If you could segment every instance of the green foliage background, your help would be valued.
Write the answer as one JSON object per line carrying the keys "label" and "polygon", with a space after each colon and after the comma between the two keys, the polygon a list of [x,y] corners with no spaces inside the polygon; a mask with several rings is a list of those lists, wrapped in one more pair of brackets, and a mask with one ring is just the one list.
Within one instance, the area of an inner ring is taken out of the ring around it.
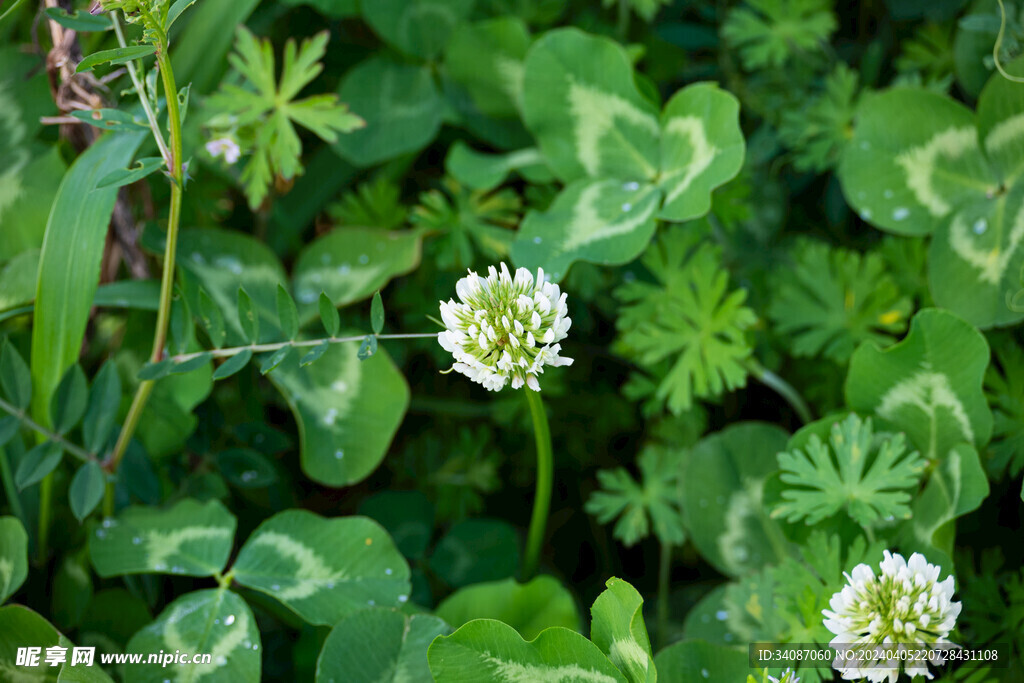
{"label": "green foliage background", "polygon": [[[1009,666],[941,670],[941,681],[1024,681],[1024,546],[1021,535],[1024,459],[1024,85],[997,73],[994,55],[1012,76],[1024,76],[1024,8],[992,1],[668,0],[124,0],[130,17],[142,6],[162,17],[184,118],[185,182],[165,360],[150,362],[173,185],[130,78],[109,60],[138,60],[145,98],[168,120],[151,47],[119,48],[108,18],[6,2],[0,26],[0,458],[6,503],[0,525],[0,672],[14,671],[17,646],[77,643],[113,653],[184,649],[215,654],[212,667],[62,667],[59,680],[499,681],[513,663],[524,680],[585,668],[602,681],[744,681],[748,642],[827,643],[821,612],[856,563],[878,564],[884,550],[921,553],[955,578],[963,611],[951,639],[978,647],[1003,642]],[[536,477],[531,417],[519,390],[492,393],[447,370],[452,360],[433,338],[387,339],[388,334],[437,332],[438,302],[453,297],[460,276],[501,262],[546,272],[567,294],[572,327],[561,351],[576,362],[540,377],[555,450],[554,493],[538,578],[519,574]],[[51,26],[77,29],[71,61],[96,53],[94,71],[53,94],[75,69],[46,71]],[[109,460],[140,381],[153,389],[120,465]],[[125,24],[127,43],[153,43],[139,22]],[[802,668],[801,681],[832,680],[828,669]],[[238,147],[237,162],[207,144],[218,139]],[[45,666],[19,672],[46,681],[56,674]]]}

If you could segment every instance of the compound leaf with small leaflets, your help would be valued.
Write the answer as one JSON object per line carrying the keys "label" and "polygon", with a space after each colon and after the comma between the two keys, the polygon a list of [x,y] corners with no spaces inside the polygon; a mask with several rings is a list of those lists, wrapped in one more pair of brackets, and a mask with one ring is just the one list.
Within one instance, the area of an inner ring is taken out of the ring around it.
{"label": "compound leaf with small leaflets", "polygon": [[790,522],[804,519],[808,525],[816,524],[845,508],[850,517],[863,527],[869,527],[884,518],[904,519],[910,517],[911,490],[916,488],[923,474],[925,465],[916,451],[908,453],[903,434],[889,435],[875,435],[870,417],[863,421],[852,413],[844,420],[832,423],[827,444],[815,433],[805,438],[799,431],[791,440],[789,450],[778,453],[782,482],[789,485],[782,493],[783,501],[773,509],[773,515],[786,518]]}
{"label": "compound leaf with small leaflets", "polygon": [[265,521],[256,529],[243,546],[232,570],[238,583],[263,593],[281,602],[309,623],[331,625],[358,609],[375,606],[398,607],[408,599],[410,589],[408,565],[385,530],[373,520],[363,517],[325,518],[304,510],[286,510]]}
{"label": "compound leaf with small leaflets", "polygon": [[596,474],[602,488],[592,494],[585,507],[587,512],[596,516],[599,522],[606,524],[617,518],[613,533],[626,546],[634,545],[648,536],[653,522],[654,533],[663,544],[681,545],[686,538],[680,503],[679,487],[680,453],[659,445],[648,445],[638,457],[638,466],[642,476],[639,484],[626,469],[602,470]]}
{"label": "compound leaf with small leaflets", "polygon": [[491,619],[478,619],[462,626],[451,635],[436,638],[427,653],[431,672],[438,683],[489,683],[499,680],[542,681],[567,681],[578,680],[590,683],[626,683],[626,679],[596,645],[576,632],[560,627],[547,628],[531,641],[525,641],[511,626]]}
{"label": "compound leaf with small leaflets", "polygon": [[644,254],[642,262],[656,282],[636,280],[623,285],[615,291],[615,296],[623,305],[617,321],[620,350],[662,379],[656,391],[657,398],[665,401],[670,410],[677,414],[691,407],[694,398],[713,398],[745,384],[748,371],[745,363],[753,351],[745,333],[757,321],[753,311],[743,305],[747,294],[743,289],[729,291],[729,273],[722,267],[719,249],[700,239],[692,229],[672,228],[664,233]]}
{"label": "compound leaf with small leaflets", "polygon": [[901,294],[880,255],[872,253],[864,255],[842,249],[832,249],[820,242],[802,241],[795,249],[792,269],[778,269],[768,313],[779,333],[792,337],[791,351],[796,357],[821,355],[844,364],[859,343],[868,340],[883,344],[890,343],[893,335],[903,332],[906,328],[912,305],[910,300]]}
{"label": "compound leaf with small leaflets", "polygon": [[950,312],[938,309],[923,309],[912,318],[909,332],[903,340],[882,350],[872,342],[864,342],[851,357],[845,388],[847,402],[854,410],[874,413],[898,430],[906,432],[912,444],[930,461],[941,458],[957,443],[966,442],[980,447],[988,442],[992,429],[992,416],[982,390],[983,377],[989,361],[989,348],[984,336],[975,328]]}

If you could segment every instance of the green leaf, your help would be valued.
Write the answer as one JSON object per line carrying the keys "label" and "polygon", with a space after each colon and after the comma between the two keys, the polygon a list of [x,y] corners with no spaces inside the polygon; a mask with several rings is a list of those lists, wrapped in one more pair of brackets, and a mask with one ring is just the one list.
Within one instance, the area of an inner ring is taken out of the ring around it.
{"label": "green leaf", "polygon": [[437,638],[428,651],[430,669],[436,683],[489,683],[499,680],[542,681],[586,681],[590,683],[625,683],[626,679],[594,644],[579,634],[564,628],[549,628],[528,643],[508,624],[488,619],[480,619],[464,625],[451,635]]}
{"label": "green leaf", "polygon": [[324,340],[312,347],[309,352],[305,353],[299,361],[299,367],[301,368],[310,365],[320,359],[331,345],[327,340]]}
{"label": "green leaf", "polygon": [[470,147],[463,140],[457,140],[451,146],[445,161],[445,170],[462,185],[475,190],[487,191],[493,189],[502,183],[511,172],[517,171],[532,182],[547,182],[553,179],[544,159],[537,148],[527,148],[503,154],[489,154],[477,151]]}
{"label": "green leaf", "polygon": [[348,104],[353,112],[368,122],[366,127],[341,137],[331,146],[339,155],[356,166],[367,167],[409,153],[419,151],[432,141],[440,128],[443,114],[443,103],[434,83],[430,70],[425,66],[400,64],[377,55],[351,68],[345,75],[339,87],[339,99]]}
{"label": "green leaf", "polygon": [[930,235],[939,223],[966,201],[995,195],[999,186],[980,148],[973,113],[953,100],[922,89],[896,88],[879,94],[864,97],[858,109],[853,137],[845,151],[839,167],[839,176],[846,199],[862,218],[881,229],[900,235]]}
{"label": "green leaf", "polygon": [[277,472],[273,465],[266,456],[254,450],[241,448],[235,448],[219,451],[216,455],[217,470],[234,486],[247,489],[266,488],[278,480]]}
{"label": "green leaf", "polygon": [[3,345],[0,349],[0,388],[9,402],[19,409],[23,410],[27,408],[32,398],[32,378],[28,367],[18,351],[8,339],[4,339]]}
{"label": "green leaf", "polygon": [[28,552],[28,539],[27,534],[21,521],[15,517],[3,515],[0,519],[0,603],[4,602],[19,589],[26,579],[28,572],[27,556]]}
{"label": "green leaf", "polygon": [[257,5],[259,0],[203,0],[187,21],[189,29],[179,34],[172,56],[173,69],[178,82],[189,83],[199,92],[205,93],[214,90],[224,71],[224,62],[235,36],[234,32],[224,28],[238,26],[244,23]]}
{"label": "green leaf", "polygon": [[[349,683],[412,683],[432,680],[427,659],[427,650],[434,638],[451,634],[451,628],[439,618],[426,614],[404,615],[397,611],[380,608],[358,610],[342,620],[333,627],[325,640],[317,662],[316,683],[344,682]],[[374,643],[371,651],[365,648],[365,643]]]}
{"label": "green leaf", "polygon": [[170,375],[176,367],[175,362],[171,359],[165,359],[154,363],[148,362],[141,368],[137,374],[138,381],[154,381]]}
{"label": "green leaf", "polygon": [[942,457],[955,443],[966,442],[981,446],[988,442],[992,428],[992,417],[982,390],[983,377],[989,360],[989,348],[983,336],[974,328],[951,313],[936,309],[925,309],[916,314],[904,340],[883,350],[870,343],[863,343],[852,356],[845,386],[846,402],[855,410],[874,413],[899,430],[905,431],[911,441],[930,462]]}
{"label": "green leaf", "polygon": [[[870,418],[864,421],[852,414],[841,422],[832,422],[828,446],[815,434],[811,434],[806,446],[778,453],[778,461],[782,472],[781,481],[792,486],[782,492],[783,502],[773,510],[773,516],[782,516],[792,523],[804,518],[808,525],[816,524],[845,508],[852,519],[863,527],[870,527],[885,518],[907,519],[910,515],[911,489],[916,489],[924,472],[925,464],[916,451],[907,453],[903,433],[888,437],[874,434]],[[802,440],[799,432],[791,441]]]}
{"label": "green leaf", "polygon": [[957,444],[944,454],[924,490],[917,494],[911,507],[911,522],[903,528],[899,547],[926,553],[930,562],[940,565],[947,571],[953,571],[953,558],[956,519],[976,510],[990,493],[990,487],[977,451],[967,444]]}
{"label": "green leaf", "polygon": [[383,40],[408,54],[430,60],[440,54],[454,29],[469,16],[475,0],[379,0],[362,5],[363,18]]}
{"label": "green leaf", "polygon": [[[244,288],[240,287],[237,294],[238,304],[238,317],[245,336],[249,342],[254,344],[259,342],[259,318],[252,300]],[[282,287],[279,283],[278,288]]]}
{"label": "green leaf", "polygon": [[829,0],[747,0],[744,6],[732,8],[721,30],[721,34],[729,46],[738,50],[745,69],[752,71],[771,67],[778,68],[799,57],[818,52],[826,44],[837,27],[837,21]]}
{"label": "green leaf", "polygon": [[[1024,96],[1017,84],[996,73],[989,80],[978,100],[977,122],[979,139],[983,142],[986,156],[997,176],[1005,185],[1015,185],[1024,171],[1024,163],[1021,156],[1024,152]],[[1018,58],[1008,65],[1010,73],[1019,73],[1024,60]]]}
{"label": "green leaf", "polygon": [[213,301],[204,289],[200,288],[198,293],[199,303],[200,319],[206,332],[212,344],[218,348],[222,346],[224,342],[226,333],[224,325],[224,320],[219,307]]}
{"label": "green leaf", "polygon": [[[84,123],[100,128],[117,132],[137,132],[144,129],[149,130],[147,123],[133,116],[127,112],[115,109],[100,109],[69,112],[69,115]],[[131,157],[122,162],[126,165],[131,162]],[[118,169],[112,169],[106,173],[115,173]]]}
{"label": "green leaf", "polygon": [[765,480],[777,470],[775,455],[785,449],[788,436],[782,428],[763,423],[741,421],[703,439],[685,458],[681,474],[684,515],[692,540],[702,556],[719,571],[730,576],[740,576],[782,559],[788,554],[782,530],[761,505]]}
{"label": "green leaf", "polygon": [[361,363],[354,344],[331,344],[315,367],[301,367],[294,354],[285,360],[269,378],[286,398],[298,425],[301,444],[300,457],[303,472],[313,480],[329,486],[346,486],[362,480],[375,470],[383,458],[408,406],[409,389],[403,376],[382,349],[373,358]]}
{"label": "green leaf", "polygon": [[231,356],[218,367],[213,374],[213,380],[218,380],[227,378],[235,374],[245,367],[252,358],[253,352],[251,348],[246,348],[236,354]]}
{"label": "green leaf", "polygon": [[47,441],[36,446],[26,453],[18,464],[15,474],[15,483],[19,491],[40,481],[60,464],[63,454],[63,448],[59,443]]}
{"label": "green leaf", "polygon": [[68,494],[70,507],[76,519],[82,522],[93,511],[103,498],[106,484],[106,478],[100,466],[94,461],[90,460],[81,466],[72,478]]}
{"label": "green leaf", "polygon": [[223,570],[230,554],[237,522],[234,516],[217,500],[201,503],[191,499],[185,499],[166,509],[138,506],[127,508],[115,519],[107,519],[94,533],[89,543],[90,556],[97,573],[104,578],[129,574],[164,573],[194,576],[209,576]]}
{"label": "green leaf", "polygon": [[209,363],[214,356],[211,352],[202,352],[189,359],[173,365],[169,374],[174,375],[188,374]]}
{"label": "green leaf", "polygon": [[523,638],[534,639],[549,627],[562,627],[577,631],[580,627],[580,620],[575,601],[570,592],[551,576],[539,576],[522,585],[511,578],[498,581],[476,584],[459,589],[439,604],[434,613],[455,628],[477,619],[497,619],[519,632]]}
{"label": "green leaf", "polygon": [[500,16],[471,24],[465,23],[458,27],[447,44],[444,65],[447,75],[466,88],[473,103],[485,117],[518,117],[518,102],[521,96],[524,70],[523,62],[530,43],[529,27],[520,16]]}
{"label": "green leaf", "polygon": [[384,307],[379,289],[373,296],[371,306],[371,325],[374,335],[380,334],[383,328],[385,318]]}
{"label": "green leaf", "polygon": [[92,453],[101,453],[108,441],[116,419],[121,397],[122,386],[117,367],[112,361],[106,361],[94,378],[90,388],[84,420],[82,426],[82,433],[85,449]]}
{"label": "green leaf", "polygon": [[791,353],[797,357],[821,355],[841,363],[847,362],[858,344],[865,341],[887,344],[891,342],[893,335],[901,333],[906,329],[913,303],[900,292],[881,255],[872,252],[862,257],[858,252],[830,248],[825,244],[809,240],[800,242],[795,250],[792,268],[780,268],[774,280],[773,295],[768,311],[778,332],[791,338]]}
{"label": "green leaf", "polygon": [[675,643],[660,651],[655,658],[655,664],[662,680],[669,681],[698,681],[702,680],[721,681],[743,681],[749,670],[747,652],[735,648],[712,644],[699,640],[688,640]]}
{"label": "green leaf", "polygon": [[515,574],[520,562],[520,542],[515,529],[506,522],[486,519],[467,519],[453,525],[436,545],[430,559],[430,570],[451,587],[460,588],[471,584],[508,578]]}
{"label": "green leaf", "polygon": [[376,291],[381,289],[394,277],[410,272],[420,263],[422,234],[412,231],[386,231],[370,228],[339,228],[318,239],[303,250],[296,261],[293,274],[296,294],[300,308],[300,321],[307,322],[315,316],[314,304],[319,300],[319,292],[325,293],[330,301],[321,305],[321,317],[324,317],[324,305],[341,306],[370,297]]}
{"label": "green leaf", "polygon": [[364,361],[373,356],[377,351],[378,345],[376,336],[371,335],[367,335],[362,341],[357,352],[357,357],[360,361]]}
{"label": "green leaf", "polygon": [[198,0],[174,0],[169,9],[168,9],[165,26],[165,30],[169,30],[173,24],[183,12],[194,4]]}
{"label": "green leaf", "polygon": [[70,367],[58,385],[52,397],[50,407],[50,421],[53,428],[58,434],[64,434],[76,425],[85,413],[88,394],[87,382],[84,372],[77,363]]}
{"label": "green leaf", "polygon": [[636,359],[652,374],[661,378],[655,397],[676,414],[691,408],[694,398],[712,398],[744,385],[748,373],[746,362],[753,351],[746,333],[757,321],[752,310],[744,306],[746,290],[729,291],[729,273],[721,264],[720,249],[701,239],[696,231],[679,227],[668,230],[645,253],[642,262],[656,282],[638,280],[623,285],[615,291],[615,296],[623,305],[616,324],[620,332],[621,352]]}
{"label": "green leaf", "polygon": [[318,303],[320,318],[324,328],[329,337],[337,337],[340,326],[340,317],[336,307],[326,293],[322,291],[319,296]]}
{"label": "green leaf", "polygon": [[643,598],[627,581],[611,577],[606,583],[607,589],[599,595],[592,607],[591,639],[623,674],[629,683],[655,683],[658,677],[642,612]]}
{"label": "green leaf", "polygon": [[277,291],[277,307],[278,317],[282,331],[287,339],[291,340],[297,336],[299,327],[297,311],[295,303],[291,296],[283,285],[279,284]]}
{"label": "green leaf", "polygon": [[31,307],[35,295],[38,271],[39,255],[39,250],[30,248],[22,252],[7,262],[0,270],[0,311],[8,311],[25,306]]}
{"label": "green leaf", "polygon": [[517,266],[533,269],[542,266],[555,282],[564,277],[572,263],[579,260],[606,265],[616,265],[632,261],[646,248],[656,229],[655,219],[661,202],[661,192],[651,185],[608,180],[584,180],[568,184],[545,212],[531,212],[526,216],[511,248],[511,256]]}
{"label": "green leaf", "polygon": [[634,545],[649,536],[653,521],[654,531],[661,543],[678,546],[686,540],[679,493],[680,452],[660,445],[648,445],[641,453],[637,460],[643,483],[637,483],[625,468],[598,471],[597,476],[601,489],[593,493],[584,508],[587,512],[597,517],[600,523],[606,524],[619,517],[614,529],[614,536],[626,546]]}
{"label": "green leaf", "polygon": [[384,529],[370,519],[358,517],[328,519],[303,510],[287,510],[271,517],[256,529],[240,550],[233,572],[238,583],[266,594],[278,600],[309,623],[331,625],[355,611],[366,606],[396,606],[406,602],[409,594],[409,567]]}
{"label": "green leaf", "polygon": [[21,422],[17,416],[11,415],[3,415],[0,419],[0,447],[5,445],[17,434],[21,427]]}
{"label": "green leaf", "polygon": [[98,283],[110,219],[118,191],[114,188],[94,189],[97,179],[129,163],[145,136],[140,134],[102,136],[77,158],[64,177],[50,213],[41,257],[32,332],[31,363],[34,392],[31,412],[37,421],[46,422],[52,393],[68,367],[78,360]]}
{"label": "green leaf", "polygon": [[[74,644],[61,634],[44,618],[29,608],[19,605],[8,605],[0,609],[0,670],[13,673],[8,679],[29,683],[57,681],[65,681],[77,683],[113,683],[111,679],[99,665],[98,658],[95,666],[71,665]],[[28,666],[18,662],[18,649],[28,646],[41,648],[36,666]],[[46,650],[52,647],[65,648],[66,661],[56,666],[50,666],[45,659]]]}
{"label": "green leaf", "polygon": [[97,188],[114,187],[120,187],[134,183],[148,176],[164,167],[165,163],[162,157],[148,157],[136,160],[132,166],[114,171],[101,178],[97,184]]}
{"label": "green leaf", "polygon": [[949,309],[968,322],[981,327],[1004,326],[1014,324],[1024,319],[1024,311],[1012,304],[1012,298],[1020,289],[1020,276],[1024,261],[1024,184],[1019,183],[992,199],[981,199],[966,203],[936,229],[930,246],[928,260],[928,284],[936,305]]}
{"label": "green leaf", "polygon": [[667,103],[661,117],[660,162],[659,186],[664,195],[664,205],[658,217],[663,220],[684,221],[703,216],[711,209],[711,192],[736,176],[743,165],[745,145],[739,122],[739,102],[736,97],[711,83],[697,83],[680,90]]}
{"label": "green leaf", "polygon": [[251,321],[246,322],[246,328],[238,315],[238,290],[243,287],[252,302],[254,312],[259,319],[260,342],[280,341],[276,307],[277,287],[288,283],[284,269],[275,253],[262,242],[241,232],[216,229],[184,229],[179,236],[179,262],[185,274],[183,286],[192,310],[198,310],[202,316],[213,315],[211,307],[202,308],[199,287],[205,290],[211,302],[218,308],[224,319],[227,344],[231,346],[245,345],[251,342],[247,334]]}
{"label": "green leaf", "polygon": [[134,635],[125,648],[125,652],[146,655],[161,652],[181,652],[211,654],[211,662],[204,664],[172,664],[158,666],[146,663],[125,665],[125,680],[135,683],[162,683],[168,680],[182,683],[200,680],[211,683],[258,683],[261,679],[261,641],[256,619],[243,599],[225,587],[192,592],[179,597],[164,609],[157,619]]}
{"label": "green leaf", "polygon": [[284,346],[270,354],[266,354],[261,362],[260,369],[261,374],[265,375],[273,370],[281,364],[288,356],[294,348],[290,346]]}
{"label": "green leaf", "polygon": [[566,183],[585,177],[597,178],[612,177],[634,182],[654,179],[658,175],[659,143],[659,123],[657,110],[636,88],[630,59],[622,47],[607,38],[591,36],[573,27],[549,31],[531,46],[526,56],[523,80],[522,109],[524,122],[534,136],[556,175]]}
{"label": "green leaf", "polygon": [[45,10],[45,14],[52,20],[64,27],[77,32],[103,31],[109,30],[112,26],[108,17],[104,15],[93,15],[88,12],[76,10],[70,13],[66,10],[58,7],[50,7]]}
{"label": "green leaf", "polygon": [[138,45],[132,46],[115,48],[94,53],[84,58],[78,65],[75,72],[79,73],[92,70],[96,66],[103,64],[119,65],[154,54],[157,48],[152,45]]}

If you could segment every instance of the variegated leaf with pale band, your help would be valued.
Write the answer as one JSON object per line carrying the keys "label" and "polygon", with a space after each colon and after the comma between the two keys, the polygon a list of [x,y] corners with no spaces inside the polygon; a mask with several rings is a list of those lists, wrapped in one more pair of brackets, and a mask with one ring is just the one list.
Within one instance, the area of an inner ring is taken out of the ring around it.
{"label": "variegated leaf with pale band", "polygon": [[136,506],[127,509],[116,518],[105,519],[93,532],[89,542],[92,563],[99,575],[105,577],[144,573],[164,573],[195,576],[209,576],[223,570],[230,554],[237,523],[235,518],[217,499],[203,503],[187,498],[167,509]]}
{"label": "variegated leaf with pale band", "polygon": [[385,529],[369,518],[355,517],[328,519],[304,510],[288,510],[273,516],[258,527],[242,547],[232,571],[237,583],[262,592],[278,600],[310,623],[332,625],[355,610],[370,606],[394,607],[407,602],[410,590],[410,569]]}

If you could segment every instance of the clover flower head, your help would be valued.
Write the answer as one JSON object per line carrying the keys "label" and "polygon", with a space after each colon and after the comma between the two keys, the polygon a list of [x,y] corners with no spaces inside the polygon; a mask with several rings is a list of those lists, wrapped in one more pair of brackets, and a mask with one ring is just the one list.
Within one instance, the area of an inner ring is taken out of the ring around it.
{"label": "clover flower head", "polygon": [[[832,596],[830,603],[831,610],[823,610],[824,624],[835,636],[830,644],[841,651],[876,646],[887,652],[953,645],[947,639],[961,610],[961,603],[953,601],[954,581],[952,575],[939,582],[940,568],[927,562],[923,555],[914,552],[908,563],[901,555],[885,551],[878,577],[867,564],[859,564],[847,576],[848,584]],[[906,675],[933,678],[924,661],[911,658],[902,663],[898,657],[886,658],[878,656],[872,659],[857,660],[837,657],[833,664],[845,680],[866,679],[872,683],[895,683],[903,665]],[[942,660],[932,660],[936,665]]]}
{"label": "clover flower head", "polygon": [[535,277],[528,269],[520,268],[512,275],[505,264],[501,262],[500,269],[490,266],[486,278],[472,271],[456,283],[456,291],[459,301],[440,302],[440,313],[446,329],[438,334],[439,344],[454,357],[453,369],[492,391],[498,391],[511,382],[513,388],[527,387],[540,392],[538,377],[548,365],[555,367],[572,364],[573,359],[560,356],[561,347],[558,342],[566,337],[572,321],[567,315],[566,296],[557,285],[546,281],[543,270],[539,268]]}
{"label": "clover flower head", "polygon": [[791,668],[788,668],[782,672],[779,677],[768,675],[767,678],[771,683],[800,683],[800,679]]}
{"label": "clover flower head", "polygon": [[210,141],[206,143],[205,148],[210,155],[215,158],[223,156],[226,162],[232,165],[236,163],[240,157],[241,153],[239,145],[230,137],[222,137]]}

